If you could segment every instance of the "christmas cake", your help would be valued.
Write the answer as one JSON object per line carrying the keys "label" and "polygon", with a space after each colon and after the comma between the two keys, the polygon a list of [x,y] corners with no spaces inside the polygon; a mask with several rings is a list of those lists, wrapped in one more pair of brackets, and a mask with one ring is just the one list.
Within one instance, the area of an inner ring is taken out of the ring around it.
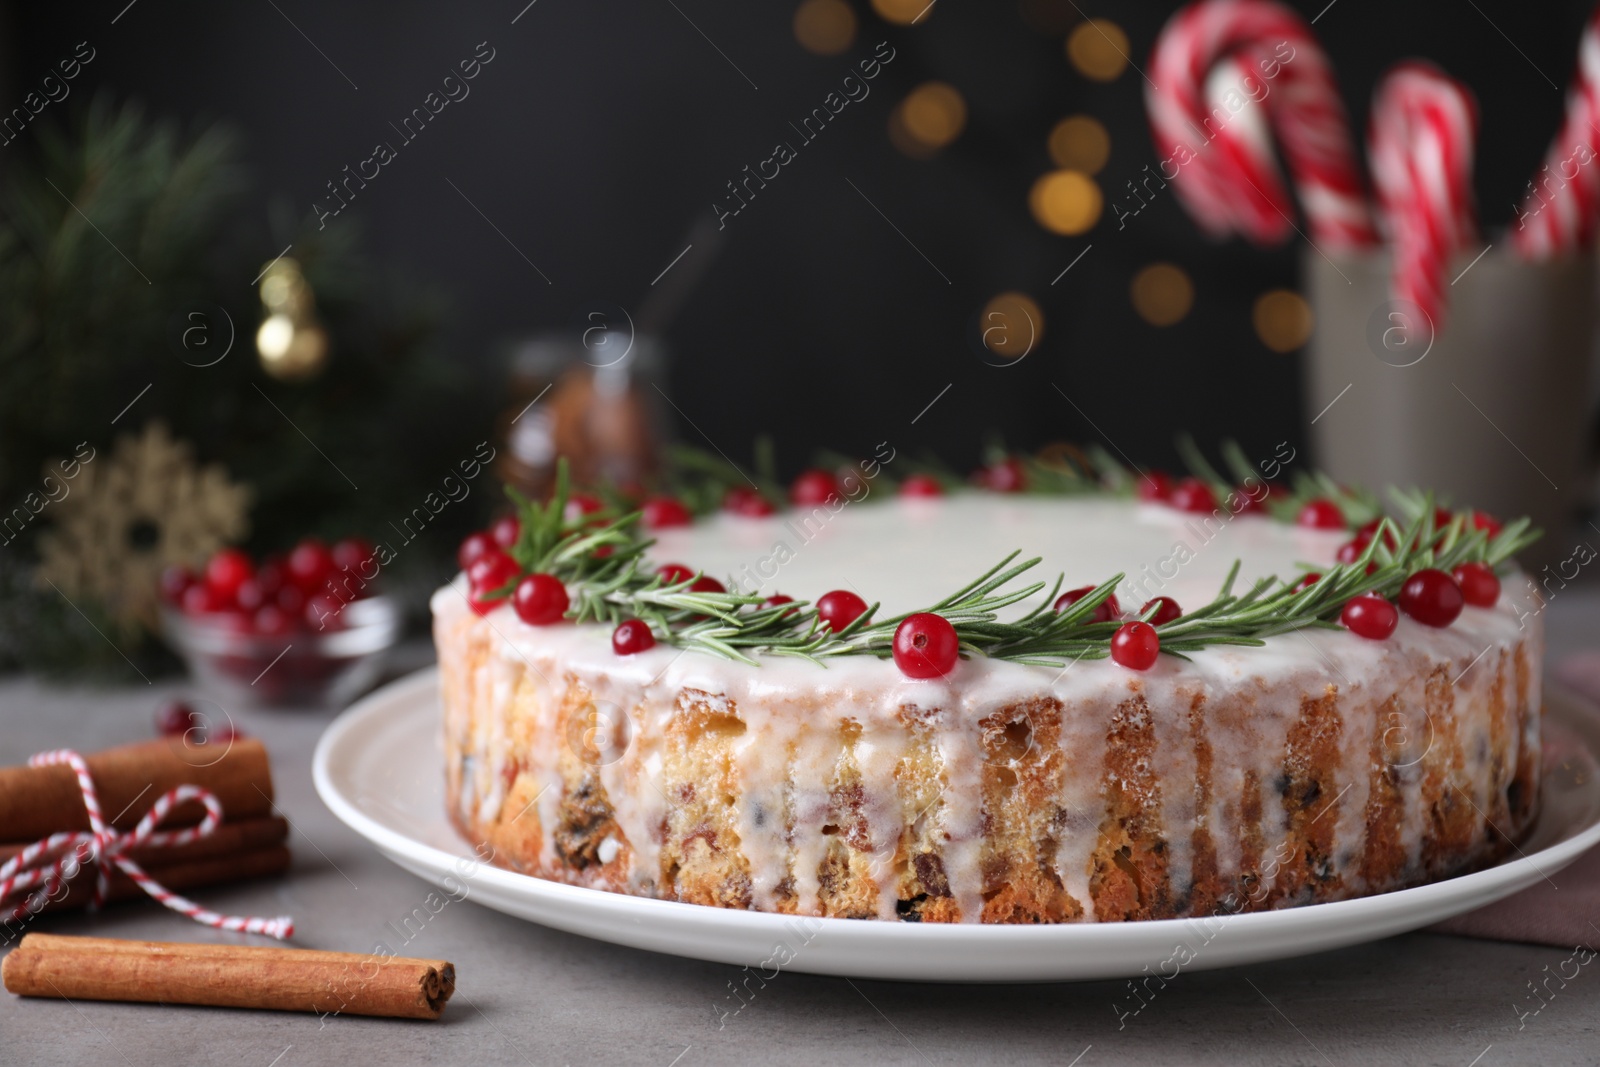
{"label": "christmas cake", "polygon": [[1541,633],[1537,614],[1513,591],[1511,555],[1531,539],[1526,526],[1408,496],[1384,519],[1372,499],[1309,477],[1296,489],[1125,472],[1122,481],[1057,479],[1055,493],[1013,460],[984,479],[1007,493],[957,488],[920,473],[892,488],[887,471],[807,472],[779,511],[756,489],[733,490],[724,512],[694,520],[676,499],[650,499],[639,512],[562,491],[462,545],[463,574],[432,598],[442,682],[449,814],[461,833],[505,867],[573,885],[717,907],[876,920],[1018,923],[1139,920],[1245,912],[1373,894],[1448,877],[1498,860],[1530,826],[1538,804]]}

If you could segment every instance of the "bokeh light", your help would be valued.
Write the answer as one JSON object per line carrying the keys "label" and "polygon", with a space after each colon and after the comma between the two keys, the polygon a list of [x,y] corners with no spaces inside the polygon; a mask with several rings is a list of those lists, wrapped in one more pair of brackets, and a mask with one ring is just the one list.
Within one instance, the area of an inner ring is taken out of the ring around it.
{"label": "bokeh light", "polygon": [[1007,361],[1016,361],[1029,354],[1037,345],[1044,333],[1044,316],[1037,302],[1025,293],[1010,291],[995,295],[980,312],[978,327],[982,343],[996,355]]}
{"label": "bokeh light", "polygon": [[934,5],[933,0],[872,0],[872,6],[879,16],[890,22],[902,25],[908,25],[918,21],[923,14]]}
{"label": "bokeh light", "polygon": [[1090,229],[1099,219],[1103,206],[1103,195],[1093,179],[1076,170],[1057,170],[1041,176],[1035,183],[1030,193],[1030,208],[1036,220],[1051,232],[1068,236],[1078,235]]}
{"label": "bokeh light", "polygon": [[1192,307],[1194,298],[1194,285],[1185,271],[1170,263],[1155,263],[1144,268],[1135,275],[1130,286],[1131,299],[1137,313],[1152,325],[1161,327],[1173,325],[1186,317]]}
{"label": "bokeh light", "polygon": [[1092,175],[1098,173],[1108,161],[1110,149],[1109,131],[1096,119],[1087,115],[1075,115],[1059,121],[1049,134],[1048,149],[1052,161],[1059,167]]}
{"label": "bokeh light", "polygon": [[954,140],[965,126],[967,111],[965,100],[957,89],[943,82],[931,81],[918,86],[900,103],[901,122],[907,135],[919,143],[931,149],[943,148]]}
{"label": "bokeh light", "polygon": [[1117,24],[1105,19],[1092,19],[1077,26],[1068,37],[1066,47],[1068,57],[1073,65],[1083,76],[1095,81],[1108,82],[1120,76],[1128,63],[1129,43],[1127,35]]}
{"label": "bokeh light", "polygon": [[1314,315],[1307,301],[1299,293],[1279,289],[1261,294],[1254,303],[1252,318],[1256,333],[1266,347],[1277,353],[1287,353],[1299,348],[1310,338],[1314,323]]}
{"label": "bokeh light", "polygon": [[929,146],[912,137],[905,127],[902,107],[897,105],[891,109],[887,121],[887,131],[890,142],[901,153],[911,158],[919,160],[927,160],[932,158],[938,153],[938,149]]}
{"label": "bokeh light", "polygon": [[854,11],[845,0],[804,0],[795,11],[793,29],[797,41],[808,51],[821,55],[836,55],[847,49],[856,37],[857,21]]}

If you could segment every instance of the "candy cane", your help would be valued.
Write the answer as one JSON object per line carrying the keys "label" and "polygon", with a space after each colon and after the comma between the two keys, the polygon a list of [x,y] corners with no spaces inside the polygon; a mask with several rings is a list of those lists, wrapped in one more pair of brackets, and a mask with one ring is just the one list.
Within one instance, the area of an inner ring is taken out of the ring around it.
{"label": "candy cane", "polygon": [[1394,252],[1392,298],[1415,305],[1427,319],[1433,335],[1442,328],[1445,314],[1446,275],[1453,255],[1477,240],[1471,184],[1477,116],[1474,100],[1466,87],[1428,64],[1408,63],[1399,65],[1382,79],[1375,94],[1369,144],[1374,181]]}
{"label": "candy cane", "polygon": [[[1305,22],[1293,11],[1271,0],[1202,0],[1176,13],[1163,30],[1152,57],[1146,99],[1156,145],[1163,157],[1164,176],[1175,183],[1180,197],[1204,230],[1221,236],[1238,231],[1262,246],[1279,242],[1295,231],[1293,204],[1278,174],[1270,143],[1260,136],[1259,120],[1241,118],[1250,108],[1264,108],[1290,172],[1314,241],[1332,251],[1367,248],[1377,240],[1347,121],[1330,64]],[[1212,79],[1219,66],[1238,79],[1230,88],[1228,78]],[[1234,106],[1227,106],[1231,87]]]}
{"label": "candy cane", "polygon": [[1600,9],[1596,10],[1581,35],[1576,76],[1566,96],[1566,109],[1562,125],[1546,154],[1544,165],[1529,184],[1529,192],[1517,210],[1517,222],[1511,233],[1513,248],[1524,260],[1541,261],[1592,249],[1600,227],[1600,143]]}

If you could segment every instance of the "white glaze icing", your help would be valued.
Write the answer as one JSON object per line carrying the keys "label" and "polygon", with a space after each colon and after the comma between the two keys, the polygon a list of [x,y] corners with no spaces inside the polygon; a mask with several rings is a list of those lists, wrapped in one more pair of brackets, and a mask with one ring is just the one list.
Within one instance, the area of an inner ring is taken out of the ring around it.
{"label": "white glaze icing", "polygon": [[[772,907],[780,884],[791,878],[801,914],[816,912],[832,777],[840,751],[836,724],[852,719],[862,730],[853,753],[867,787],[864,802],[873,861],[888,864],[905,819],[893,787],[894,768],[909,746],[902,707],[932,709],[943,779],[936,808],[950,890],[969,920],[982,910],[982,753],[978,721],[1014,703],[1049,696],[1063,705],[1061,747],[1070,762],[1058,798],[1064,823],[1057,836],[1057,873],[1092,919],[1087,863],[1104,813],[1102,769],[1109,713],[1134,692],[1144,696],[1159,745],[1155,759],[1173,883],[1181,892],[1191,876],[1190,828],[1200,819],[1213,828],[1219,868],[1233,872],[1242,862],[1234,805],[1247,772],[1267,780],[1281,768],[1303,698],[1339,692],[1346,791],[1335,799],[1336,839],[1347,853],[1360,846],[1378,704],[1397,694],[1403,728],[1418,746],[1440,726],[1425,721],[1423,679],[1439,664],[1451,664],[1463,757],[1459,786],[1488,806],[1487,722],[1469,709],[1485,706],[1497,658],[1540,646],[1537,617],[1523,619],[1509,595],[1494,610],[1468,607],[1452,627],[1432,630],[1403,616],[1393,638],[1375,643],[1342,631],[1314,630],[1271,638],[1263,647],[1217,646],[1134,673],[1107,660],[1084,661],[1059,670],[972,658],[939,681],[907,680],[890,661],[856,656],[831,659],[825,665],[767,656],[756,667],[663,646],[626,658],[611,652],[609,627],[527,627],[506,606],[471,621],[460,580],[433,597],[440,634],[465,625],[491,626],[498,636],[487,676],[473,680],[490,708],[508,708],[514,678],[527,675],[533,685],[531,737],[556,738],[555,710],[569,680],[631,716],[633,743],[621,759],[600,768],[600,778],[633,857],[631,882],[642,891],[655,884],[667,801],[659,788],[668,725],[684,690],[700,691],[733,709],[746,728],[730,749],[738,791],[737,832],[756,907]],[[1070,500],[962,495],[950,499],[876,502],[757,520],[721,515],[686,529],[663,531],[650,555],[730,579],[729,587],[813,599],[831,588],[853,589],[888,615],[934,603],[1016,549],[1044,557],[1037,581],[1064,571],[1067,589],[1127,573],[1118,593],[1126,610],[1164,594],[1191,608],[1212,599],[1235,559],[1243,560],[1240,582],[1329,561],[1345,534],[1300,529],[1249,515],[1211,526],[1167,508],[1107,499]],[[491,820],[503,799],[506,715],[473,716],[468,730],[447,712],[473,761],[475,812]],[[1196,809],[1194,740],[1185,713],[1195,695],[1234,708],[1243,693],[1251,708],[1207,721],[1215,785],[1206,811]],[[554,826],[562,788],[556,753],[533,751],[522,769],[542,791],[534,804],[542,825]],[[1414,861],[1426,829],[1417,762],[1398,769],[1406,804],[1402,838]],[[1269,849],[1289,831],[1286,807],[1263,804],[1261,831]],[[880,878],[879,916],[894,917],[893,879]],[[787,808],[794,821],[793,841],[785,842],[777,814]],[[555,863],[552,835],[545,834],[543,862]],[[1537,745],[1537,716],[1519,745]]]}

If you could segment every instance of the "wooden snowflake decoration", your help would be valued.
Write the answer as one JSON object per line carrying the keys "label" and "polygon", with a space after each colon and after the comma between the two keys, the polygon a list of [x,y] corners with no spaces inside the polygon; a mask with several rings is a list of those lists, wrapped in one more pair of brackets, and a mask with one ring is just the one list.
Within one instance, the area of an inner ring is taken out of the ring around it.
{"label": "wooden snowflake decoration", "polygon": [[221,465],[198,466],[190,444],[173,438],[164,424],[155,420],[138,435],[119,436],[109,456],[85,462],[67,497],[52,506],[55,527],[40,538],[39,581],[52,583],[70,599],[90,598],[124,628],[156,625],[161,571],[174,564],[198,567],[214,550],[243,538],[248,528],[249,487],[231,482]]}

